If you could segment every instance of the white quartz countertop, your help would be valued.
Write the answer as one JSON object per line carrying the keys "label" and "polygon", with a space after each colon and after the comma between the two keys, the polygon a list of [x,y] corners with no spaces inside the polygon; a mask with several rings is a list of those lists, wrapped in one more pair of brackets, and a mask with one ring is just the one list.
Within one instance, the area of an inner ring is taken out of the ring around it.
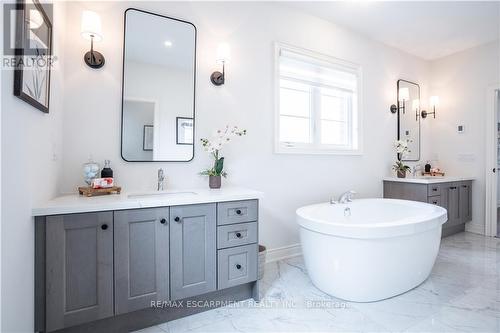
{"label": "white quartz countertop", "polygon": [[445,177],[437,176],[428,177],[409,177],[405,178],[389,177],[384,177],[382,181],[400,182],[407,183],[430,184],[442,183],[462,181],[471,181],[476,178],[471,177],[449,176],[443,176]]}
{"label": "white quartz countertop", "polygon": [[220,189],[186,189],[170,190],[162,192],[132,192],[93,197],[87,197],[76,194],[66,195],[55,198],[33,209],[32,216],[42,216],[77,213],[118,210],[185,205],[190,204],[210,203],[242,200],[259,199],[263,198],[263,193],[255,190],[237,187],[224,187]]}

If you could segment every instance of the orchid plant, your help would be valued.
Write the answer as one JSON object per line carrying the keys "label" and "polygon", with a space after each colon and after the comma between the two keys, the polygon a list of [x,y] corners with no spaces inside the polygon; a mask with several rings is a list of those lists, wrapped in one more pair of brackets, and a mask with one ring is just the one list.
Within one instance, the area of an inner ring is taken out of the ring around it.
{"label": "orchid plant", "polygon": [[405,174],[410,171],[410,167],[406,165],[402,162],[402,160],[406,154],[410,151],[408,147],[408,142],[405,140],[396,140],[394,144],[394,147],[397,154],[397,160],[393,166],[392,168],[399,174],[403,175],[407,175]]}
{"label": "orchid plant", "polygon": [[224,129],[217,130],[215,135],[211,139],[203,138],[201,140],[202,145],[205,151],[209,153],[214,158],[214,163],[212,167],[199,173],[205,176],[220,176],[227,177],[227,173],[223,171],[224,165],[224,157],[221,156],[221,151],[223,147],[231,141],[233,137],[242,136],[246,135],[247,133],[246,129],[240,129],[236,126],[231,127],[227,124]]}

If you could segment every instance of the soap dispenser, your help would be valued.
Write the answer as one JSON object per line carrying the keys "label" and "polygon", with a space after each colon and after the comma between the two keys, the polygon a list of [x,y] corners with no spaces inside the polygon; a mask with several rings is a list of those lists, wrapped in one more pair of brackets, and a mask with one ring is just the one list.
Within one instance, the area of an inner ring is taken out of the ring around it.
{"label": "soap dispenser", "polygon": [[431,165],[429,161],[425,164],[424,169],[426,173],[429,173],[431,170]]}
{"label": "soap dispenser", "polygon": [[101,178],[113,178],[113,171],[110,166],[110,160],[105,160],[104,163],[105,163],[104,167],[101,171]]}

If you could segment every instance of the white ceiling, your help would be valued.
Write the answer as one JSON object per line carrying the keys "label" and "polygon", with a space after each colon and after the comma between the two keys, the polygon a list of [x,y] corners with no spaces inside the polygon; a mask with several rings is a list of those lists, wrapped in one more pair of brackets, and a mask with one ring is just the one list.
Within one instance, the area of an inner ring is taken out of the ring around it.
{"label": "white ceiling", "polygon": [[457,2],[453,1],[433,2],[383,2],[361,1],[347,1],[345,2],[287,2],[287,5],[329,21],[396,48],[425,59],[430,60],[443,57],[470,48],[499,39],[500,31],[500,2]]}

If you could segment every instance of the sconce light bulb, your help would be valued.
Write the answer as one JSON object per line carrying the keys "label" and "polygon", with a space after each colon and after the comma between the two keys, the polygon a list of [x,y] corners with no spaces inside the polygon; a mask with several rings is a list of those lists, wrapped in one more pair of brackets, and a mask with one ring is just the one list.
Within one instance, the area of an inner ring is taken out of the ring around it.
{"label": "sconce light bulb", "polygon": [[217,52],[217,57],[216,59],[218,63],[222,64],[227,62],[230,58],[230,46],[226,43],[221,43],[218,45]]}
{"label": "sconce light bulb", "polygon": [[171,41],[167,40],[164,42],[165,47],[171,47],[173,44]]}
{"label": "sconce light bulb", "polygon": [[399,101],[408,101],[409,99],[409,89],[406,87],[399,89]]}
{"label": "sconce light bulb", "polygon": [[102,40],[102,34],[101,21],[100,17],[96,12],[86,10],[82,12],[81,23],[81,34],[85,39],[92,40],[98,42]]}
{"label": "sconce light bulb", "polygon": [[437,107],[439,104],[439,96],[431,96],[430,99],[430,106],[433,107]]}

